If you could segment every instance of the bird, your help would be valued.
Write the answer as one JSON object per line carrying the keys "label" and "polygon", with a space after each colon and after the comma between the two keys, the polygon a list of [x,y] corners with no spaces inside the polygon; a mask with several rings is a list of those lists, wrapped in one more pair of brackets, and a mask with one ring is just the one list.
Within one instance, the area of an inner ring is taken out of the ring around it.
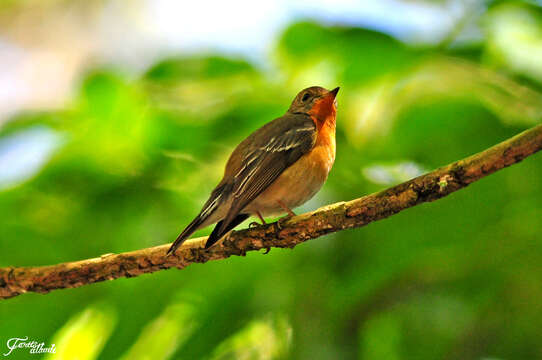
{"label": "bird", "polygon": [[167,251],[167,255],[172,255],[195,230],[217,223],[205,243],[205,249],[209,248],[242,222],[251,216],[257,216],[263,224],[266,224],[264,216],[286,213],[288,217],[296,215],[291,209],[300,206],[312,198],[321,188],[326,180],[335,160],[336,150],[336,141],[335,136],[338,86],[331,91],[319,86],[311,86],[299,92],[284,115],[266,124],[252,133],[235,148],[226,164],[223,178],[215,188],[197,216],[190,222]]}

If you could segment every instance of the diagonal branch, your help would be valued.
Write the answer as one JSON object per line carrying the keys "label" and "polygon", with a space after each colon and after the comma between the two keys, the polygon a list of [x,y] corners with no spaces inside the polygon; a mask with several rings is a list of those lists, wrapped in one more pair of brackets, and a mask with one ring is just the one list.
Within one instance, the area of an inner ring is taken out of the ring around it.
{"label": "diagonal branch", "polygon": [[0,268],[0,298],[5,299],[27,292],[47,293],[55,289],[78,287],[96,282],[124,277],[132,277],[174,267],[181,269],[193,263],[202,263],[212,260],[224,259],[234,255],[244,255],[247,251],[258,250],[270,247],[294,247],[299,243],[348,228],[362,227],[374,221],[383,219],[415,205],[441,198],[503,168],[518,162],[542,149],[542,125],[539,125],[482,152],[380,192],[350,201],[333,204],[309,213],[294,217],[280,225],[275,223],[235,232],[223,241],[207,250],[203,249],[206,237],[189,240],[172,256],[165,257],[169,244],[118,254],[107,254],[97,258],[49,266],[31,267],[14,267]]}

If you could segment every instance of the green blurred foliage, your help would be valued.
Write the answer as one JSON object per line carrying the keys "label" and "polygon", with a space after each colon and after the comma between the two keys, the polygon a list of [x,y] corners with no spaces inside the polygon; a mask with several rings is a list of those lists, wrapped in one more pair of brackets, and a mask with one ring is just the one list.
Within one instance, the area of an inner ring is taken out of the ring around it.
{"label": "green blurred foliage", "polygon": [[[62,142],[35,176],[0,191],[0,266],[46,265],[157,245],[172,241],[195,214],[221,176],[226,158],[236,143],[263,124],[282,114],[297,91],[309,85],[340,86],[336,164],[322,192],[298,212],[339,201],[353,199],[487,148],[537,123],[541,117],[542,63],[529,62],[529,54],[541,50],[540,37],[524,35],[542,33],[540,9],[527,3],[497,2],[479,17],[486,35],[480,43],[412,46],[375,31],[305,22],[293,24],[282,33],[272,54],[274,70],[264,71],[246,61],[217,55],[180,57],[159,61],[137,80],[129,80],[119,69],[99,68],[85,76],[73,101],[61,111],[19,114],[0,130],[1,141],[39,126],[57,133]],[[542,213],[542,163],[537,155],[442,200],[417,207],[362,229],[348,230],[300,245],[294,251],[274,249],[266,257],[258,253],[129,279],[122,279],[44,295],[26,294],[0,304],[0,345],[13,336],[28,336],[80,354],[80,358],[125,359],[437,359],[542,359],[542,288],[540,284]],[[24,358],[27,354],[20,352],[9,358]],[[209,234],[211,227],[195,234]]]}
{"label": "green blurred foliage", "polygon": [[46,360],[64,360],[74,359],[89,360],[96,359],[110,335],[115,325],[115,313],[107,309],[107,305],[95,308],[90,307],[84,310],[81,314],[77,314],[64,325],[50,341],[56,346],[56,351],[45,356]]}

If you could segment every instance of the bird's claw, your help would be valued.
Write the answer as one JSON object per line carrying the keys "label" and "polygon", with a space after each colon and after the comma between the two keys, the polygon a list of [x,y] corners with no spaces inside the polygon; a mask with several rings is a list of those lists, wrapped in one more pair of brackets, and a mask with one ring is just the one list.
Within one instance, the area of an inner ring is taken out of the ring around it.
{"label": "bird's claw", "polygon": [[268,247],[264,249],[266,249],[266,251],[262,254],[265,255],[266,255],[270,252],[271,248],[272,247]]}
{"label": "bird's claw", "polygon": [[202,248],[194,248],[196,249],[192,249],[192,254],[194,258],[194,262],[200,263],[203,262],[204,258],[201,252]]}
{"label": "bird's claw", "polygon": [[280,230],[284,229],[283,228],[283,224],[288,221],[293,217],[295,216],[295,214],[293,215],[289,214],[277,220],[277,228]]}

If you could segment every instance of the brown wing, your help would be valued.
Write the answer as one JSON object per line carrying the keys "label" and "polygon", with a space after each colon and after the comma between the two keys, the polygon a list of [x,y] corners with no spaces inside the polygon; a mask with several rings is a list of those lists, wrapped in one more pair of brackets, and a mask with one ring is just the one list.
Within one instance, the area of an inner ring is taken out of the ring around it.
{"label": "brown wing", "polygon": [[[278,178],[282,172],[311,150],[316,140],[316,128],[310,116],[299,114],[288,114],[283,117],[277,119],[256,131],[239,145],[228,162],[236,171],[232,178],[232,204],[224,220],[216,233],[217,240],[223,236],[228,225],[243,209]],[[232,164],[232,159],[243,159],[236,164]]]}

